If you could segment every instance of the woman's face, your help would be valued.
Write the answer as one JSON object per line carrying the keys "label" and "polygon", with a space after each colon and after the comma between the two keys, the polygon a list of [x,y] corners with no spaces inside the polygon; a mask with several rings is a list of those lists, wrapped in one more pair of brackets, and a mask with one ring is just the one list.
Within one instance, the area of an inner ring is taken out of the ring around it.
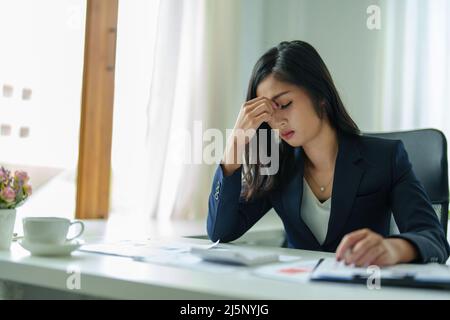
{"label": "woman's face", "polygon": [[278,106],[274,111],[272,120],[268,122],[269,126],[273,129],[278,129],[281,138],[294,147],[302,146],[318,135],[326,117],[320,118],[315,110],[313,102],[308,95],[305,90],[300,87],[284,82],[278,80],[271,74],[260,83],[257,88],[257,97],[265,96],[275,102]]}

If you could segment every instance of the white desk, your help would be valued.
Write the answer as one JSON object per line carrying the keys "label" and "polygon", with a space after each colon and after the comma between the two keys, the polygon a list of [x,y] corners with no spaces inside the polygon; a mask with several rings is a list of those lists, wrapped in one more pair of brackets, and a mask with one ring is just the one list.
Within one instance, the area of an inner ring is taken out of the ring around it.
{"label": "white desk", "polygon": [[[73,253],[71,257],[55,258],[34,257],[14,242],[10,252],[0,252],[0,278],[4,281],[20,295],[33,298],[60,297],[64,298],[77,297],[93,297],[119,299],[262,299],[450,299],[450,291],[411,289],[384,287],[379,290],[370,290],[362,285],[323,283],[293,283],[261,278],[251,274],[248,269],[242,268],[239,272],[225,273],[217,273],[139,262],[126,258],[79,252]],[[280,254],[299,255],[305,259],[332,256],[332,254],[290,249],[272,248]],[[68,290],[66,283],[70,271],[79,270],[81,274],[81,289]],[[102,223],[88,223],[86,242],[101,229]],[[194,243],[210,243],[206,240],[189,238],[185,240]],[[35,292],[27,295],[26,290]],[[196,226],[190,230],[196,232]]]}

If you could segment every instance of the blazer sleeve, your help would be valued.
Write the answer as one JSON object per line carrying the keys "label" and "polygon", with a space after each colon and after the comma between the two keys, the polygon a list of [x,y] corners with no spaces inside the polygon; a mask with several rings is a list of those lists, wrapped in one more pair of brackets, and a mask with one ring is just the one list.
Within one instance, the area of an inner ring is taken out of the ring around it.
{"label": "blazer sleeve", "polygon": [[207,231],[209,238],[213,241],[230,242],[240,237],[249,229],[268,211],[273,207],[268,197],[263,197],[253,201],[245,201],[241,196],[241,190],[242,178],[241,180],[242,166],[229,176],[224,176],[222,167],[220,164],[215,172],[208,204]]}
{"label": "blazer sleeve", "polygon": [[442,227],[432,206],[429,198],[423,186],[416,177],[414,173],[406,151],[402,142],[397,140],[394,150],[392,160],[392,189],[390,194],[390,198],[394,218],[401,234],[389,236],[392,238],[401,238],[406,240],[413,244],[417,250],[419,256],[416,262],[423,263],[436,262],[445,263],[449,256],[450,248]]}

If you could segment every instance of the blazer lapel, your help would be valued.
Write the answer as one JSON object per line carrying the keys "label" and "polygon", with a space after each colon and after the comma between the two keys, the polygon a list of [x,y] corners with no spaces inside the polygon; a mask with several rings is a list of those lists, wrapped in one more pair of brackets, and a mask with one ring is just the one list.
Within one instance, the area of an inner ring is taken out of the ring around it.
{"label": "blazer lapel", "polygon": [[295,158],[298,163],[298,168],[289,183],[286,187],[282,195],[283,203],[284,206],[289,215],[293,215],[295,219],[299,219],[300,215],[300,208],[303,190],[303,158],[302,153],[303,153],[301,148],[297,148],[295,151]]}
{"label": "blazer lapel", "polygon": [[356,139],[347,136],[343,134],[338,134],[339,145],[335,168],[332,192],[332,200],[330,216],[326,238],[323,244],[324,248],[339,237],[351,212],[353,202],[361,180],[364,171],[363,167],[358,165],[361,157]]}

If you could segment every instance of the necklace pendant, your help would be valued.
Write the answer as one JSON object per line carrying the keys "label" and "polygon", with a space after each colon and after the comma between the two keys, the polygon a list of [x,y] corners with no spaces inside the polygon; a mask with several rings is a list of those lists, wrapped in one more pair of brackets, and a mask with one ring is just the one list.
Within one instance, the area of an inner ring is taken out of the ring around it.
{"label": "necklace pendant", "polygon": [[326,187],[320,187],[320,191],[323,192],[324,192],[325,188]]}

